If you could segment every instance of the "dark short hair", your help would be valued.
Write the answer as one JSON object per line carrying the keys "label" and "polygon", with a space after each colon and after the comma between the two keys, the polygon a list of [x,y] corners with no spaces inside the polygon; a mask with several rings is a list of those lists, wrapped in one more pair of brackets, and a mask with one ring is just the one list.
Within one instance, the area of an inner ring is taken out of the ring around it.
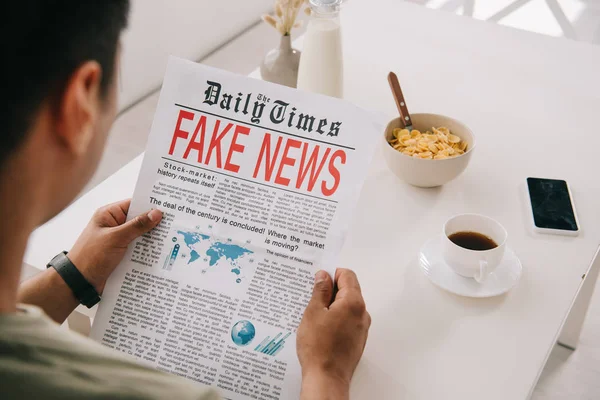
{"label": "dark short hair", "polygon": [[114,65],[120,34],[126,26],[129,9],[129,0],[19,0],[7,2],[1,6],[3,16],[0,25],[0,35],[3,39],[0,50],[3,54],[0,77],[0,165],[22,143],[44,100],[59,100],[70,77],[79,66],[89,60],[96,60],[102,68],[101,90],[104,95],[115,76]]}

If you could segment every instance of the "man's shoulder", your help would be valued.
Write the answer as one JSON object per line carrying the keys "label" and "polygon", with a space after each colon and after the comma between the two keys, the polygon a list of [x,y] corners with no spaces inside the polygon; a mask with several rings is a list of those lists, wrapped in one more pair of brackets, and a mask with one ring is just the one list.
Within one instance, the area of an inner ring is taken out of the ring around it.
{"label": "man's shoulder", "polygon": [[215,400],[219,398],[214,391],[183,379],[142,365],[85,337],[68,330],[62,329],[55,324],[42,318],[41,320],[1,321],[0,338],[0,378],[3,393],[8,394],[8,398],[83,399],[119,398],[124,399],[160,399],[169,398],[203,400]]}

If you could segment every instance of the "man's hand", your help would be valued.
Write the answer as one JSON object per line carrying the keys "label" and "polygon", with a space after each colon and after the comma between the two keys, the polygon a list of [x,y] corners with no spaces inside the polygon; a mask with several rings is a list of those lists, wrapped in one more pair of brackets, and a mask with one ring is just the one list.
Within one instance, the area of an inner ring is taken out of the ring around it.
{"label": "man's hand", "polygon": [[[125,200],[104,207],[96,211],[92,219],[82,233],[73,247],[68,256],[85,278],[101,293],[109,276],[122,259],[129,243],[139,236],[154,228],[161,221],[162,213],[158,210],[151,210],[125,223],[131,200]],[[40,306],[52,319],[61,325],[79,303],[72,291],[61,277],[53,268],[49,268],[29,279],[21,285],[18,294],[18,302]]]}
{"label": "man's hand", "polygon": [[346,269],[339,269],[335,272],[338,290],[332,303],[333,291],[333,283],[329,275],[324,271],[319,271],[316,275],[312,298],[307,307],[297,333],[297,350],[303,377],[301,399],[306,400],[337,399],[347,399],[349,395],[349,387],[351,378],[364,350],[371,321],[370,315],[366,310],[359,283],[354,272]]}
{"label": "man's hand", "polygon": [[130,242],[158,225],[162,217],[162,212],[155,209],[134,218],[125,223],[130,204],[130,199],[108,205],[97,210],[67,256],[90,283],[95,287],[98,292],[102,293],[106,280],[122,259]]}

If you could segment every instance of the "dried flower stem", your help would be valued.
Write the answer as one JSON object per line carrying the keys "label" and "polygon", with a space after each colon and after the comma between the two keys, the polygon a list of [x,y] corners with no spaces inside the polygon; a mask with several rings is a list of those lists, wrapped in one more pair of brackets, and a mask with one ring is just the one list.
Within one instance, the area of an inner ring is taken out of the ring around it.
{"label": "dried flower stem", "polygon": [[275,0],[274,8],[275,12],[275,16],[265,15],[262,18],[265,22],[277,29],[282,35],[290,35],[292,28],[301,26],[300,21],[296,22],[299,12],[305,3],[305,0]]}

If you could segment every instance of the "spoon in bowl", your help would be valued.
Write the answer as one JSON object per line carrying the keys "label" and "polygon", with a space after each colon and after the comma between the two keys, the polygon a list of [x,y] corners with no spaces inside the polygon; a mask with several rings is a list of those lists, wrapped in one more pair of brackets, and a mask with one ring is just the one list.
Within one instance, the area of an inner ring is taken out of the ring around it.
{"label": "spoon in bowl", "polygon": [[409,130],[409,132],[413,130],[412,121],[407,107],[404,98],[397,76],[394,72],[389,72],[388,77],[388,81],[402,121],[405,129]]}

